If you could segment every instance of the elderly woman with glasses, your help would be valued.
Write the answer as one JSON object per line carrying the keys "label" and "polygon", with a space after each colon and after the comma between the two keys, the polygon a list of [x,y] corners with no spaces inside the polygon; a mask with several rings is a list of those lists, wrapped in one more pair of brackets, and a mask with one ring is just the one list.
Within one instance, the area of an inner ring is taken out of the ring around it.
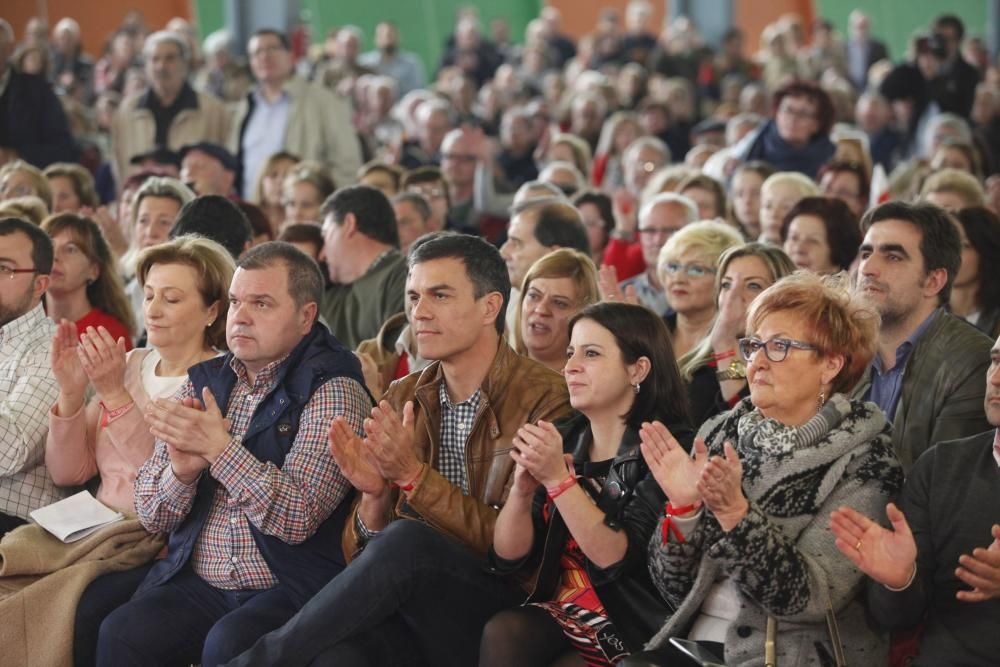
{"label": "elderly woman with glasses", "polygon": [[778,651],[782,667],[834,664],[885,664],[889,642],[867,625],[862,597],[863,574],[839,554],[829,523],[832,510],[845,505],[866,513],[877,513],[902,485],[902,470],[892,451],[887,421],[876,405],[847,397],[875,354],[879,317],[834,281],[808,273],[796,273],[767,288],[751,305],[739,351],[747,363],[750,397],[703,425],[690,456],[661,424],[647,424],[641,429],[642,452],[669,501],[649,546],[651,577],[660,592],[675,611],[647,646],[653,651],[625,665],[690,664],[671,653],[676,643],[693,642],[716,656],[714,660],[734,667],[764,664],[766,647]]}
{"label": "elderly woman with glasses", "polygon": [[716,313],[715,289],[715,276],[720,256],[727,248],[742,245],[743,241],[738,231],[728,224],[714,221],[703,221],[687,225],[670,237],[660,250],[657,270],[670,310],[665,319],[672,336],[673,351],[676,357],[681,357],[696,346],[709,332]]}
{"label": "elderly woman with glasses", "polygon": [[758,160],[769,163],[780,171],[798,172],[815,179],[821,166],[835,156],[835,146],[829,137],[835,118],[835,110],[829,95],[814,82],[797,80],[787,84],[776,91],[773,97],[773,119],[764,124],[759,131],[751,133],[732,149],[734,156],[739,162]]}

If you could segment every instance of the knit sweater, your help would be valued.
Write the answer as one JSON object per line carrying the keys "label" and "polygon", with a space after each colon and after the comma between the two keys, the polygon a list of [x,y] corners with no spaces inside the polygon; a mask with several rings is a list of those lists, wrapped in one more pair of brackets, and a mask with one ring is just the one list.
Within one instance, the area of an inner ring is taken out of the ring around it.
{"label": "knit sweater", "polygon": [[830,603],[836,611],[842,637],[850,638],[844,647],[850,665],[885,665],[888,641],[866,625],[861,596],[863,576],[837,549],[828,526],[830,511],[845,504],[869,515],[877,513],[902,485],[902,470],[891,449],[888,424],[875,404],[851,401],[838,393],[807,423],[795,429],[764,417],[746,398],[732,410],[707,422],[700,430],[712,455],[722,455],[725,440],[733,443],[743,465],[742,487],[750,508],[742,521],[726,534],[708,511],[683,543],[673,539],[663,546],[659,529],[649,544],[651,575],[664,598],[678,609],[649,643],[649,648],[661,648],[671,636],[685,636],[715,582],[727,575],[740,593],[740,613],[727,630],[724,661],[732,667],[762,665],[767,616],[777,618],[777,663],[786,667],[825,665],[833,653],[824,617]]}

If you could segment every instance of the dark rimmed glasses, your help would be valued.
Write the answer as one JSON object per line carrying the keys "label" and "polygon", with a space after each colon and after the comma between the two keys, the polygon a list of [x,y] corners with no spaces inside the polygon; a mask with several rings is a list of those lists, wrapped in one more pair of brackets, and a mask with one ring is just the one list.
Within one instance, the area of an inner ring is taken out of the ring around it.
{"label": "dark rimmed glasses", "polygon": [[810,343],[786,338],[774,338],[764,341],[755,337],[748,337],[739,339],[738,346],[740,354],[745,361],[749,362],[755,353],[763,348],[766,356],[770,361],[776,363],[784,361],[787,357],[790,350],[794,348],[803,350],[818,351],[818,347]]}

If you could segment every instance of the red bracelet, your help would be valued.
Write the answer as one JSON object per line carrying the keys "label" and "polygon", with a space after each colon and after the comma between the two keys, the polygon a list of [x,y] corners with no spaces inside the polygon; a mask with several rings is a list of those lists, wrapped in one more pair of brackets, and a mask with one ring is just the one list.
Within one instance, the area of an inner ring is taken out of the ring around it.
{"label": "red bracelet", "polygon": [[411,481],[406,484],[402,485],[395,485],[403,491],[408,492],[413,490],[418,480],[424,472],[424,465],[426,464],[421,463],[420,468],[418,472]]}
{"label": "red bracelet", "polygon": [[576,484],[577,480],[575,476],[569,475],[566,479],[554,487],[545,487],[549,498],[554,501],[557,497]]}
{"label": "red bracelet", "polygon": [[735,357],[737,353],[735,349],[727,351],[720,353],[714,353],[713,356],[714,360],[717,362],[728,358]]}
{"label": "red bracelet", "polygon": [[123,405],[113,410],[109,410],[102,400],[99,403],[102,409],[101,427],[107,427],[110,422],[129,411],[134,406],[134,401],[130,401]]}
{"label": "red bracelet", "polygon": [[682,544],[686,542],[682,534],[673,521],[673,518],[678,515],[682,515],[698,509],[702,506],[702,502],[700,501],[679,507],[675,507],[668,501],[665,506],[664,512],[665,518],[662,525],[662,544],[666,545],[668,541],[668,536],[673,535],[677,542]]}

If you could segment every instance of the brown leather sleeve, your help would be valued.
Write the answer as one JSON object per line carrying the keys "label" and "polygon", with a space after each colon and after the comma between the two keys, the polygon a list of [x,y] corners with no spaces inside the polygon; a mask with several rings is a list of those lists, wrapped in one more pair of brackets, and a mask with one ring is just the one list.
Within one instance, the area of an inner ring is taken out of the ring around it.
{"label": "brown leather sleeve", "polygon": [[[468,496],[433,469],[427,467],[412,491],[407,494],[407,504],[426,521],[440,531],[465,545],[477,553],[485,555],[493,541],[493,532],[500,506],[492,506],[475,497]],[[570,412],[567,394],[563,391],[545,397],[525,417],[524,422],[534,422],[540,419],[554,420]],[[511,482],[509,478],[503,487],[509,490]]]}

